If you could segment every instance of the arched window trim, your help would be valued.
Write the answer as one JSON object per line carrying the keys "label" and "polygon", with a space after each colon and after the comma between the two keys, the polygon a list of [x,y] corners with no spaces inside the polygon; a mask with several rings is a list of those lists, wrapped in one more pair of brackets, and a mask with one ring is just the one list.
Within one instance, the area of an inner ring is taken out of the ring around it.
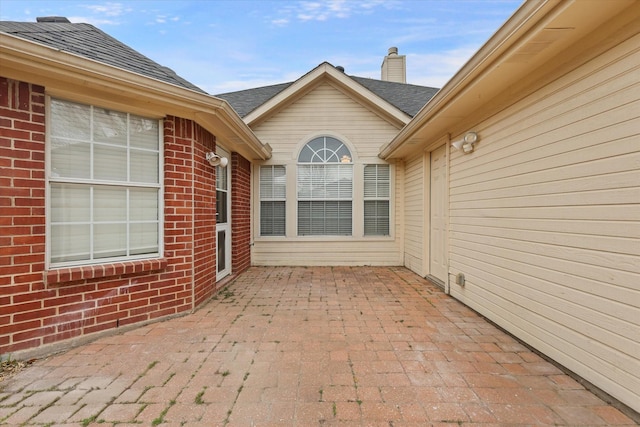
{"label": "arched window trim", "polygon": [[298,163],[320,163],[324,164],[331,163],[353,163],[353,157],[350,150],[345,143],[335,137],[329,136],[321,136],[313,139],[305,144],[300,151],[298,158]]}
{"label": "arched window trim", "polygon": [[317,235],[352,235],[353,223],[352,215],[353,199],[353,164],[351,152],[345,143],[334,137],[328,136],[319,136],[306,143],[302,148],[298,156],[297,187],[298,211],[298,236]]}

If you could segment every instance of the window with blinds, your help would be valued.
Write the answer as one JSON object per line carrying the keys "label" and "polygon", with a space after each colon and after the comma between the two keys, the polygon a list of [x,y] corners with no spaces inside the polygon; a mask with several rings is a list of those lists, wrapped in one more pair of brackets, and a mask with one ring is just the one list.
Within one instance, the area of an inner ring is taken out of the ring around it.
{"label": "window with blinds", "polygon": [[143,258],[160,255],[161,217],[161,150],[159,121],[117,111],[55,99],[50,101],[49,143],[48,152],[49,174],[48,178],[49,196],[48,240],[50,265],[57,266],[83,264],[116,260]]}
{"label": "window with blinds", "polygon": [[297,188],[298,208],[298,235],[302,236],[311,235],[352,235],[353,166],[351,154],[347,147],[339,140],[329,137],[319,137],[306,144],[301,151],[298,160]]}
{"label": "window with blinds", "polygon": [[390,213],[389,209],[390,199],[390,176],[389,165],[375,164],[364,166],[364,232],[365,236],[389,236]]}
{"label": "window with blinds", "polygon": [[286,170],[284,166],[280,165],[260,166],[260,196],[260,236],[284,236],[286,229]]}

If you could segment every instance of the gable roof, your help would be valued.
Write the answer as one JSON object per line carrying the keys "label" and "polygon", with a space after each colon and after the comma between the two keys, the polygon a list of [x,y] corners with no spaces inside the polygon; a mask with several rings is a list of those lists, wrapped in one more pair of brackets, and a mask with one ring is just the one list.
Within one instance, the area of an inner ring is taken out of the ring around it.
{"label": "gable roof", "polygon": [[[412,118],[439,90],[436,88],[379,80],[343,74],[347,77],[360,85]],[[294,84],[296,82],[289,82],[280,84],[215,95],[217,97],[227,100],[240,116],[244,118],[259,107]]]}
{"label": "gable roof", "polygon": [[174,71],[157,63],[93,26],[85,23],[53,22],[24,22],[0,21],[0,31],[9,34],[62,51],[71,53],[109,65],[178,86],[204,93],[204,91],[176,74]]}

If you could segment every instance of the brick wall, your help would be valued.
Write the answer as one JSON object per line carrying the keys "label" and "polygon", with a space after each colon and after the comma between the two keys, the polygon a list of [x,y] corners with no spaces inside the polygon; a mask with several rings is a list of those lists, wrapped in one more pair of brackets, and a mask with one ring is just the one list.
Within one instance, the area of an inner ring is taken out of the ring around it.
{"label": "brick wall", "polygon": [[209,299],[216,290],[216,184],[216,168],[210,165],[205,158],[207,152],[215,151],[215,137],[199,126],[194,123],[195,140],[199,143],[195,144],[194,157],[194,234],[194,303],[196,307]]}
{"label": "brick wall", "polygon": [[232,266],[234,274],[238,274],[250,267],[251,262],[251,165],[249,161],[237,153],[232,153],[231,159],[232,175],[231,189],[232,193]]}
{"label": "brick wall", "polygon": [[191,121],[169,116],[164,122],[165,187],[164,232],[165,255],[163,259],[112,263],[90,266],[45,270],[45,127],[44,88],[0,77],[0,355],[31,349],[94,333],[190,311],[215,291],[215,174],[204,160],[204,152],[214,148],[215,138]]}
{"label": "brick wall", "polygon": [[55,315],[56,310],[44,304],[45,299],[53,297],[54,293],[45,288],[42,275],[45,259],[45,198],[44,165],[45,137],[44,88],[0,77],[0,332],[0,355],[6,352],[2,349],[15,347],[14,342],[18,340],[23,348],[40,344],[44,335],[58,332],[42,320]]}

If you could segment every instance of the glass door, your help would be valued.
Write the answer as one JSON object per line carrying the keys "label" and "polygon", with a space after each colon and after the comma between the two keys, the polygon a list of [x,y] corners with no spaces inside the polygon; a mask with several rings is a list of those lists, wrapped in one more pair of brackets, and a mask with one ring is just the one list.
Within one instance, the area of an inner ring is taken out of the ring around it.
{"label": "glass door", "polygon": [[[230,226],[231,212],[231,194],[230,190],[231,172],[231,165],[227,165],[226,167],[216,166],[216,221],[217,275],[216,279],[219,280],[231,273],[231,230]],[[229,158],[229,154],[218,147],[217,154],[221,156]]]}

